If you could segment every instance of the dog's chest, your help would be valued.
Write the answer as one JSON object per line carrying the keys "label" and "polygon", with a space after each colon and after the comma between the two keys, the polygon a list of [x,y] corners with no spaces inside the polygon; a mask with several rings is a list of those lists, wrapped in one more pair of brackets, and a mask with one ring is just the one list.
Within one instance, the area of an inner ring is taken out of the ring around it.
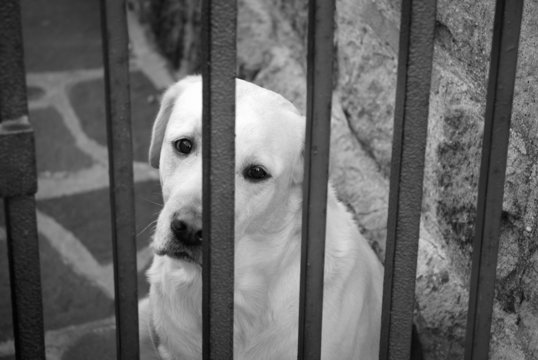
{"label": "dog's chest", "polygon": [[201,358],[201,336],[202,328],[201,318],[194,315],[199,311],[192,309],[188,310],[188,304],[183,304],[183,306],[165,300],[158,303],[156,308],[160,309],[154,313],[154,323],[158,337],[158,341],[160,345],[160,349],[164,349],[161,354],[168,354],[162,358],[193,360]]}

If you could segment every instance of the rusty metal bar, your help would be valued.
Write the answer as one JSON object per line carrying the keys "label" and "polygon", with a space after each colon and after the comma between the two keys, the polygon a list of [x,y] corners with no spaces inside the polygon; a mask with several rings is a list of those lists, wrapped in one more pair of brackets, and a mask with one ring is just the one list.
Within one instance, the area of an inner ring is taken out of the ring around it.
{"label": "rusty metal bar", "polygon": [[23,44],[21,23],[20,4],[20,0],[5,0],[0,2],[0,67],[1,75],[0,98],[1,112],[0,121],[11,120],[17,119],[28,114],[27,107],[26,92],[25,71],[23,53]]}
{"label": "rusty metal bar", "polygon": [[233,359],[233,304],[234,282],[234,192],[235,166],[235,98],[237,5],[235,0],[205,0],[202,4],[202,66],[203,88],[203,141],[202,145],[203,163],[203,359]]}
{"label": "rusty metal bar", "polygon": [[105,72],[105,84],[110,187],[115,290],[116,330],[117,359],[130,360],[139,358],[137,280],[135,222],[134,200],[133,161],[130,110],[128,37],[127,29],[125,0],[101,0],[101,14],[103,53],[103,60]]}
{"label": "rusty metal bar", "polygon": [[477,210],[476,231],[473,244],[472,267],[465,353],[465,360],[488,359],[490,334],[499,238],[510,127],[512,104],[516,74],[519,38],[522,16],[523,0],[506,1],[497,0],[496,5],[486,106]]}
{"label": "rusty metal bar", "polygon": [[34,138],[33,132],[27,117],[28,112],[26,96],[26,89],[20,7],[19,0],[5,0],[0,3],[0,197],[4,198],[11,290],[15,351],[16,359],[21,360],[45,359],[45,351],[39,253],[34,195],[37,190],[37,179]]}
{"label": "rusty metal bar", "polygon": [[380,354],[380,360],[398,359],[405,360],[410,358],[412,333],[416,269],[423,185],[424,159],[427,131],[436,8],[436,1],[403,0],[402,5],[396,97],[390,184],[385,265]]}
{"label": "rusty metal bar", "polygon": [[40,267],[34,194],[11,197],[4,199],[8,245],[8,250],[13,318],[13,327],[15,339],[15,349],[16,359],[23,360],[45,359],[45,351],[43,329],[42,297],[40,281]]}
{"label": "rusty metal bar", "polygon": [[307,88],[307,119],[304,158],[303,206],[299,316],[298,359],[320,360],[321,354],[323,291],[327,193],[331,116],[331,105],[333,85],[333,41],[335,4],[334,0],[311,0],[309,6]]}

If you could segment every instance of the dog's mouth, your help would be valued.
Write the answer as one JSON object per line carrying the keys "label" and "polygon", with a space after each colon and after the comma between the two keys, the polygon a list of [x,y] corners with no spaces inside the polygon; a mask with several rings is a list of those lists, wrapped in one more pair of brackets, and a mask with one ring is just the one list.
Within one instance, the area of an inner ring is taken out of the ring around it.
{"label": "dog's mouth", "polygon": [[167,248],[163,248],[161,249],[154,249],[154,253],[159,256],[168,256],[174,259],[184,261],[190,263],[201,265],[201,255],[199,251],[190,251],[185,249],[179,250]]}

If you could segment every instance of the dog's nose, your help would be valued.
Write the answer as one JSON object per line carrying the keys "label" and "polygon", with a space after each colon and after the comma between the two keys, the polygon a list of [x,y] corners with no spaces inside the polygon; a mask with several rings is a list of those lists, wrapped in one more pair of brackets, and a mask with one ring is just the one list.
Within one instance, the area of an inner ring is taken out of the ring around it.
{"label": "dog's nose", "polygon": [[177,240],[184,245],[189,246],[194,246],[201,245],[202,237],[202,231],[195,229],[184,221],[179,219],[174,219],[171,223],[171,230]]}

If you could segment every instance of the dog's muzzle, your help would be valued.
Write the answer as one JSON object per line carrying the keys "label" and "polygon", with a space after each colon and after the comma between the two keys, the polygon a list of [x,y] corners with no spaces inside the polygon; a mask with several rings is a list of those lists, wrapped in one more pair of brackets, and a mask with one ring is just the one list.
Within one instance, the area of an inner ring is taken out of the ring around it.
{"label": "dog's muzzle", "polygon": [[170,223],[171,240],[166,243],[165,247],[156,251],[156,255],[167,255],[178,259],[197,263],[201,263],[202,230],[191,225],[184,220],[175,218]]}

